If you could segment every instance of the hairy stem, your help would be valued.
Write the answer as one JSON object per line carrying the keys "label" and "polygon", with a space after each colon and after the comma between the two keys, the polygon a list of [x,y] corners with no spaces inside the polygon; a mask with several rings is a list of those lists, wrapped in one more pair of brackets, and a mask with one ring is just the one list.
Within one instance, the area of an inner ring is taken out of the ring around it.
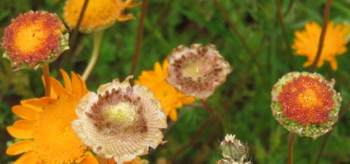
{"label": "hairy stem", "polygon": [[104,31],[97,31],[99,32],[95,32],[93,38],[93,50],[88,64],[85,70],[84,69],[83,77],[82,75],[83,80],[87,80],[93,69],[98,59],[99,55],[99,51]]}
{"label": "hairy stem", "polygon": [[142,9],[139,23],[137,31],[135,47],[135,49],[134,53],[132,57],[132,63],[131,67],[130,72],[131,75],[135,73],[138,60],[140,56],[142,44],[144,28],[144,23],[145,17],[148,7],[148,0],[143,0],[142,5]]}
{"label": "hairy stem", "polygon": [[294,154],[294,144],[296,140],[296,136],[297,137],[295,133],[290,132],[289,134],[288,143],[288,164],[293,164]]}
{"label": "hairy stem", "polygon": [[326,5],[323,12],[323,22],[322,29],[318,44],[318,48],[317,51],[316,56],[311,66],[311,71],[315,71],[316,68],[318,64],[320,57],[322,53],[324,42],[326,34],[328,24],[329,20],[330,11],[332,4],[333,0],[327,0]]}

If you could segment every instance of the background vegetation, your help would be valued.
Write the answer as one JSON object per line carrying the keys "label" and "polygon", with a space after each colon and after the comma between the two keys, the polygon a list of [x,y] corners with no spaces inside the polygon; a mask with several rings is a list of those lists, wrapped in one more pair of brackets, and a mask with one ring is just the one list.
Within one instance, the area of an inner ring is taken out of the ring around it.
{"label": "background vegetation", "polygon": [[[228,77],[227,81],[209,99],[209,103],[223,122],[219,122],[212,113],[208,114],[199,103],[181,109],[179,119],[175,122],[171,123],[165,133],[167,143],[145,157],[153,163],[164,159],[177,163],[213,163],[221,157],[218,147],[220,141],[226,133],[233,133],[250,146],[250,154],[254,163],[285,163],[287,159],[287,146],[288,132],[276,122],[271,113],[270,106],[270,93],[272,85],[284,74],[291,71],[301,71],[305,70],[302,66],[306,58],[294,56],[291,47],[295,31],[301,29],[306,22],[311,21],[322,22],[322,12],[325,1],[320,0],[188,0],[150,0],[148,11],[145,21],[145,29],[142,49],[136,75],[139,75],[142,70],[152,69],[155,62],[163,60],[173,48],[180,44],[189,45],[193,43],[214,43],[235,69]],[[134,52],[136,33],[140,12],[140,7],[130,10],[135,16],[134,20],[123,23],[117,23],[105,32],[101,49],[101,56],[87,83],[90,90],[95,90],[99,84],[107,82],[115,78],[123,78],[128,75],[131,65],[132,56]],[[12,139],[6,131],[6,126],[12,124],[15,119],[9,108],[24,98],[39,97],[43,95],[43,89],[40,77],[40,71],[25,70],[17,72],[11,72],[8,61],[0,59],[0,163],[6,163],[14,159],[6,156],[4,152],[7,146]],[[350,163],[350,115],[348,111],[335,127],[330,136],[320,163]],[[20,13],[30,10],[45,10],[54,12],[61,16],[64,0],[0,0],[0,37],[12,18],[16,17]],[[338,71],[332,71],[328,65],[317,70],[329,79],[336,78],[336,88],[343,96],[343,108],[349,108],[350,96],[350,50],[345,55],[337,57],[339,65]],[[64,69],[82,73],[90,56],[92,48],[92,35],[81,35],[76,55],[71,60],[65,61],[61,65]],[[304,138],[298,138],[295,147],[295,163],[312,163],[320,147],[321,138],[316,140]],[[350,0],[334,0],[330,17],[332,21],[342,22],[350,20]],[[57,69],[53,68],[52,75],[57,76]]]}

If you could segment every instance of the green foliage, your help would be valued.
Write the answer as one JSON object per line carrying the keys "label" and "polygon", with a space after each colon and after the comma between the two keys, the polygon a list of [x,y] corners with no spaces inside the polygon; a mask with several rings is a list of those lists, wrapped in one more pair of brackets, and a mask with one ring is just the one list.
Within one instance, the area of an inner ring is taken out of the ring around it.
{"label": "green foliage", "polygon": [[[295,31],[302,28],[305,22],[312,21],[322,22],[322,12],[325,1],[307,0],[303,1],[291,0],[282,0],[281,9],[284,18],[285,32],[281,28],[277,12],[277,0],[219,0],[220,9],[212,0],[150,0],[148,12],[145,21],[144,38],[136,75],[140,74],[142,70],[152,69],[155,62],[162,62],[174,47],[180,44],[189,45],[193,43],[211,43],[215,44],[223,56],[230,62],[234,69],[228,78],[225,84],[221,86],[209,100],[209,104],[214,108],[216,114],[205,111],[199,103],[181,109],[177,122],[169,123],[169,127],[165,132],[165,138],[168,142],[161,146],[146,157],[153,163],[162,158],[178,163],[214,163],[220,158],[219,143],[226,133],[236,134],[238,138],[249,145],[251,158],[256,163],[267,163],[272,164],[286,163],[287,157],[287,146],[288,132],[276,122],[271,113],[270,104],[270,93],[272,85],[284,74],[291,71],[300,71],[305,70],[302,66],[306,58],[294,56],[291,47]],[[129,73],[132,57],[134,52],[136,33],[141,8],[131,9],[136,18],[130,21],[116,24],[105,32],[100,52],[101,56],[87,83],[90,90],[95,90],[100,84],[110,81],[115,78],[125,78]],[[12,140],[5,128],[13,123],[14,117],[10,111],[10,106],[19,103],[20,99],[41,96],[43,92],[39,70],[27,70],[14,73],[10,70],[8,62],[4,59],[0,59],[0,163],[6,163],[14,160],[5,155],[6,144]],[[350,116],[348,112],[336,125],[329,139],[320,163],[350,163]],[[40,9],[54,12],[61,16],[64,0],[0,0],[0,37],[4,28],[15,17],[20,13],[33,9]],[[343,106],[347,106],[350,101],[350,64],[350,50],[342,56],[337,57],[339,67],[337,71],[332,71],[328,64],[317,70],[329,79],[336,78],[336,88],[343,96]],[[62,65],[65,70],[82,73],[89,59],[92,48],[92,35],[82,35],[79,45],[83,48],[70,61],[65,61]],[[298,138],[295,147],[295,163],[311,163],[314,159],[320,146],[320,139],[314,140],[303,138]],[[330,18],[337,22],[345,22],[350,20],[350,1],[334,1]],[[57,75],[58,69],[54,68],[52,75]],[[217,120],[214,115],[220,116],[222,123]]]}

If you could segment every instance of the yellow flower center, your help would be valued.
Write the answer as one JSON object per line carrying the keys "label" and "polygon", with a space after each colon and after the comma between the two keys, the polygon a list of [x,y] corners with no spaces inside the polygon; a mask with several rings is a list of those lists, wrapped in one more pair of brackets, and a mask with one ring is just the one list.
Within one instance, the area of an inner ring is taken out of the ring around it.
{"label": "yellow flower center", "polygon": [[47,36],[44,31],[42,31],[43,28],[40,23],[34,23],[30,26],[20,28],[15,36],[15,46],[22,52],[31,52],[35,51],[38,47],[42,46],[43,42]]}
{"label": "yellow flower center", "polygon": [[187,77],[191,78],[196,81],[203,75],[203,68],[202,63],[199,62],[202,62],[198,60],[193,62],[188,62],[184,67],[182,71],[182,75],[185,77]]}
{"label": "yellow flower center", "polygon": [[107,119],[112,121],[118,123],[122,124],[126,126],[132,125],[133,123],[136,119],[136,112],[135,108],[132,104],[124,102],[122,102],[115,105],[111,105],[107,107],[104,113],[104,115]]}
{"label": "yellow flower center", "polygon": [[302,92],[298,95],[298,99],[297,97],[299,103],[305,108],[309,109],[316,106],[320,105],[320,102],[317,96],[317,95],[314,90],[310,89],[306,89],[306,90]]}

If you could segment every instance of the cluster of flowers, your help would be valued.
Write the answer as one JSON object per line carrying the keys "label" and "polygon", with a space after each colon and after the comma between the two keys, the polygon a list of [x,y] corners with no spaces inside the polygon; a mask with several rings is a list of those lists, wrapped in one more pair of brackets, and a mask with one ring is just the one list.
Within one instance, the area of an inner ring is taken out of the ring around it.
{"label": "cluster of flowers", "polygon": [[[231,70],[229,63],[221,56],[214,45],[206,45],[194,44],[189,47],[179,46],[173,50],[162,66],[157,62],[153,71],[144,71],[135,83],[130,81],[134,78],[130,76],[123,81],[116,79],[111,82],[101,85],[96,92],[89,91],[81,77],[73,72],[70,77],[64,70],[60,71],[63,78],[63,86],[59,81],[52,77],[44,84],[49,94],[39,98],[26,99],[11,109],[20,119],[7,128],[8,132],[17,139],[15,143],[10,145],[7,150],[8,155],[21,155],[15,163],[98,163],[100,159],[110,159],[118,163],[128,162],[139,163],[144,162],[137,157],[148,153],[149,148],[155,149],[158,145],[163,143],[162,129],[167,128],[166,116],[175,121],[177,117],[177,108],[194,102],[196,98],[205,99],[209,97],[219,85],[223,83]],[[10,60],[14,69],[18,70],[24,68],[38,68],[53,61],[64,51],[68,49],[68,33],[60,19],[54,14],[43,11],[30,11],[16,17],[5,30],[3,40],[4,56]],[[133,1],[107,1],[103,3],[92,0],[88,5],[79,30],[87,33],[101,30],[111,25],[114,21],[131,19],[133,15],[124,15],[123,10],[134,6]],[[64,18],[70,28],[75,28],[79,15],[83,0],[68,0],[65,6]]]}
{"label": "cluster of flowers", "polygon": [[[174,122],[177,118],[177,109],[185,105],[192,104],[196,99],[207,99],[216,89],[220,85],[225,82],[227,76],[232,70],[231,66],[220,54],[214,45],[193,44],[189,47],[180,45],[172,51],[162,64],[156,63],[153,70],[143,72],[135,82],[130,82],[134,78],[130,76],[123,81],[116,79],[111,82],[101,85],[96,92],[89,91],[81,77],[73,72],[70,76],[62,69],[63,85],[55,78],[49,77],[50,85],[45,84],[49,94],[42,97],[23,100],[11,109],[20,119],[7,128],[8,132],[17,139],[15,143],[10,145],[7,150],[7,155],[18,155],[23,154],[15,163],[98,163],[97,157],[113,160],[118,163],[130,161],[134,163],[144,163],[137,157],[148,153],[149,147],[154,149],[163,142],[162,130],[167,128],[166,115]],[[329,82],[317,73],[293,72],[285,75],[275,84],[272,90],[272,112],[276,119],[285,127],[292,132],[304,136],[315,138],[330,131],[333,125],[337,121],[341,100],[340,95],[333,89],[334,81]],[[54,14],[43,11],[31,11],[20,15],[5,29],[2,44],[5,51],[4,56],[10,60],[14,69],[18,70],[24,68],[38,68],[53,61],[68,48],[69,37],[66,28],[59,18]],[[116,21],[125,21],[133,18],[132,14],[125,14],[124,10],[135,6],[132,0],[123,1],[119,0],[90,0],[79,28],[80,32],[90,33],[104,29],[112,25]],[[324,61],[329,61],[333,70],[337,68],[335,56],[345,52],[348,39],[345,34],[350,33],[348,27],[329,24],[324,51],[317,66],[322,66]],[[310,57],[304,66],[308,66],[314,61],[321,28],[315,23],[306,24],[305,31],[297,32],[294,46],[297,54]],[[221,145],[224,158],[217,163],[252,163],[247,160],[248,148],[232,135],[227,135]],[[84,0],[67,0],[64,9],[64,20],[70,29],[74,29],[77,25]]]}

